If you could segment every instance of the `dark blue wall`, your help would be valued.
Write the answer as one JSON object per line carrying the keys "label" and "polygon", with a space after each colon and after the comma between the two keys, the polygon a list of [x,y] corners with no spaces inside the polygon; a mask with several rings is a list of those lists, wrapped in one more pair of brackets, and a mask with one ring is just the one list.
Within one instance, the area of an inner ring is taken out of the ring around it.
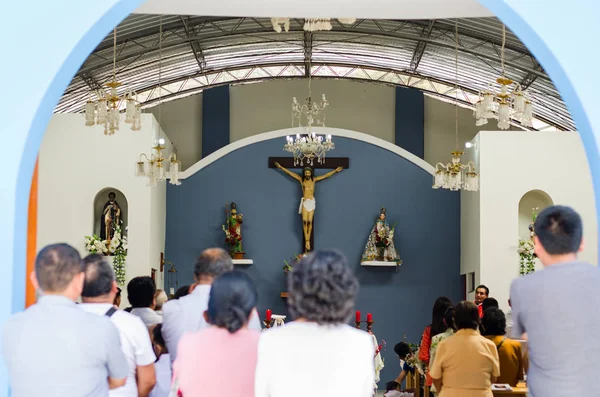
{"label": "dark blue wall", "polygon": [[401,147],[419,157],[424,159],[424,96],[422,91],[412,88],[396,87],[395,115],[395,144]]}
{"label": "dark blue wall", "polygon": [[[229,86],[227,85],[206,90],[203,92],[202,111],[202,158],[229,144],[230,134],[230,95]],[[195,133],[191,130],[190,133]]]}
{"label": "dark blue wall", "polygon": [[[336,146],[334,155],[350,157],[350,168],[316,186],[315,248],[340,248],[345,254],[362,283],[357,308],[364,313],[372,312],[375,320],[374,330],[379,339],[388,342],[384,357],[386,363],[380,386],[398,375],[399,366],[392,347],[407,334],[409,341],[418,342],[424,326],[429,323],[432,304],[437,296],[446,295],[456,301],[460,296],[459,258],[460,254],[460,215],[459,194],[431,188],[432,176],[403,158],[381,148],[359,141],[334,137]],[[255,264],[247,269],[258,283],[260,293],[259,312],[271,307],[274,313],[286,313],[285,303],[278,295],[286,289],[282,261],[299,252],[301,244],[301,221],[298,210],[301,191],[298,183],[278,170],[267,168],[267,157],[281,156],[284,137],[244,147],[213,163],[176,187],[168,185],[167,208],[166,257],[175,264],[179,272],[179,286],[192,282],[193,264],[199,253],[207,247],[224,245],[221,226],[224,222],[224,207],[226,202],[235,201],[244,217],[243,233],[245,251]],[[382,206],[386,206],[390,224],[396,222],[396,246],[404,262],[397,273],[393,268],[364,268],[360,266],[360,258],[374,220]]]}

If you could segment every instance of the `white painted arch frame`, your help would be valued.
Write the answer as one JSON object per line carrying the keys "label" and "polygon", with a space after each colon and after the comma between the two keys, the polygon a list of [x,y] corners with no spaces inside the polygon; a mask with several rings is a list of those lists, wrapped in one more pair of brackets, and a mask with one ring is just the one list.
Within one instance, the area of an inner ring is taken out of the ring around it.
{"label": "white painted arch frame", "polygon": [[[333,137],[339,137],[352,139],[374,145],[391,152],[405,159],[433,176],[435,172],[435,168],[424,160],[402,148],[394,144],[374,136],[356,131],[336,128],[324,127],[313,128],[314,132],[319,135],[325,135],[329,134]],[[193,175],[214,162],[231,153],[244,147],[257,143],[273,139],[286,137],[287,135],[294,136],[299,132],[298,128],[287,128],[263,133],[251,136],[231,143],[205,157],[184,171],[180,173],[180,179],[185,179]],[[285,143],[282,138],[282,148]]]}

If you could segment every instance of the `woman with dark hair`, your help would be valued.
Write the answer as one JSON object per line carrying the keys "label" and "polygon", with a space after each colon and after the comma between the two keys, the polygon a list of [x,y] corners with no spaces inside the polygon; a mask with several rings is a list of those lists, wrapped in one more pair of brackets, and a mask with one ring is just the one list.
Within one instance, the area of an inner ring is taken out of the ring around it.
{"label": "woman with dark hair", "polygon": [[[454,334],[456,330],[455,325],[454,319],[455,311],[454,307],[449,307],[444,315],[444,323],[447,328],[445,332],[434,336],[431,341],[430,354],[430,365],[434,362],[437,350],[438,345],[444,340]],[[436,392],[436,388],[432,385],[431,388],[431,392],[434,393]]]}
{"label": "woman with dark hair", "polygon": [[239,271],[231,271],[217,277],[213,283],[210,291],[207,311],[204,312],[204,318],[211,326],[195,333],[184,334],[178,344],[177,356],[173,366],[173,388],[177,388],[185,397],[204,396],[236,397],[253,395],[258,343],[260,332],[246,328],[248,320],[256,305],[258,297],[257,290],[252,280],[246,274]]}
{"label": "woman with dark hair", "polygon": [[317,250],[304,257],[288,275],[288,309],[295,321],[263,333],[259,342],[256,376],[255,397],[296,397],[321,396],[372,397],[374,390],[374,358],[376,350],[370,335],[347,325],[352,315],[359,285],[358,281],[349,267],[344,256],[338,250]]}
{"label": "woman with dark hair", "polygon": [[[451,300],[444,296],[442,296],[437,298],[433,305],[432,314],[432,323],[425,328],[421,340],[419,350],[419,359],[424,365],[429,366],[430,360],[430,355],[431,341],[433,337],[446,331],[448,327],[444,322],[444,316],[448,308],[452,306]],[[426,386],[432,386],[431,378],[426,371]]]}
{"label": "woman with dark hair", "polygon": [[441,342],[438,346],[435,359],[432,363],[430,369],[430,374],[439,397],[493,397],[491,385],[500,374],[498,354],[494,343],[481,336],[478,329],[479,325],[479,313],[478,308],[473,302],[463,301],[456,305],[454,318],[457,331],[454,335]]}
{"label": "woman with dark hair", "polygon": [[516,386],[518,382],[524,378],[524,369],[526,366],[520,342],[509,339],[505,336],[506,332],[506,319],[504,313],[498,308],[493,307],[484,310],[482,321],[484,331],[483,335],[495,344],[498,352],[500,364],[500,375],[497,380],[498,383],[509,384],[512,386]]}

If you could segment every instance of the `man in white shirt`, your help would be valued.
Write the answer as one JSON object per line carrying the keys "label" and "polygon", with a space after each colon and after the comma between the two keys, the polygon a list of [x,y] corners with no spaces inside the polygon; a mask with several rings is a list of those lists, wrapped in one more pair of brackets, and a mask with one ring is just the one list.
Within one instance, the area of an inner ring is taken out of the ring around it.
{"label": "man in white shirt", "polygon": [[[163,305],[163,318],[162,333],[172,362],[175,360],[179,341],[184,332],[194,332],[207,327],[203,314],[207,309],[211,286],[215,278],[222,274],[233,270],[233,263],[231,257],[225,250],[218,248],[209,248],[202,252],[196,262],[194,269],[194,277],[193,292],[177,300],[172,300]],[[247,327],[258,330],[262,329],[258,315],[255,311],[251,317]]]}
{"label": "man in white shirt", "polygon": [[156,382],[154,363],[156,359],[150,340],[148,330],[140,318],[126,312],[118,310],[113,306],[114,299],[117,293],[117,286],[112,267],[101,255],[93,254],[84,258],[84,266],[85,280],[82,293],[82,304],[78,306],[88,312],[108,317],[120,332],[121,347],[126,359],[129,371],[125,385],[119,388],[110,391],[110,397],[147,397]]}
{"label": "man in white shirt", "polygon": [[131,279],[127,286],[128,299],[132,307],[132,309],[130,313],[141,318],[146,327],[150,327],[156,324],[162,323],[162,316],[155,312],[155,303],[156,285],[153,279],[147,276],[141,276]]}

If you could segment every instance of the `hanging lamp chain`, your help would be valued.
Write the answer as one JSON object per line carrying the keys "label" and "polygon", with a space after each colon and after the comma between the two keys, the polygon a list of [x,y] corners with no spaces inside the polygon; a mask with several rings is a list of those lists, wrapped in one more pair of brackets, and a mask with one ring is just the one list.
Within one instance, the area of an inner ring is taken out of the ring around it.
{"label": "hanging lamp chain", "polygon": [[113,82],[116,82],[116,57],[117,37],[117,28],[115,27],[113,33],[114,31],[113,38]]}
{"label": "hanging lamp chain", "polygon": [[459,152],[458,131],[458,39],[458,19],[456,19],[455,24],[455,141],[456,151]]}
{"label": "hanging lamp chain", "polygon": [[501,56],[501,63],[502,77],[505,77],[505,64],[504,66],[505,58],[505,53],[506,33],[506,27],[503,23],[502,35],[502,39]]}
{"label": "hanging lamp chain", "polygon": [[162,102],[162,91],[161,87],[162,71],[162,37],[163,33],[162,18],[161,14],[159,21],[159,62],[158,69],[159,67],[158,76],[158,101],[159,99],[158,108],[158,121],[159,127],[161,124]]}

